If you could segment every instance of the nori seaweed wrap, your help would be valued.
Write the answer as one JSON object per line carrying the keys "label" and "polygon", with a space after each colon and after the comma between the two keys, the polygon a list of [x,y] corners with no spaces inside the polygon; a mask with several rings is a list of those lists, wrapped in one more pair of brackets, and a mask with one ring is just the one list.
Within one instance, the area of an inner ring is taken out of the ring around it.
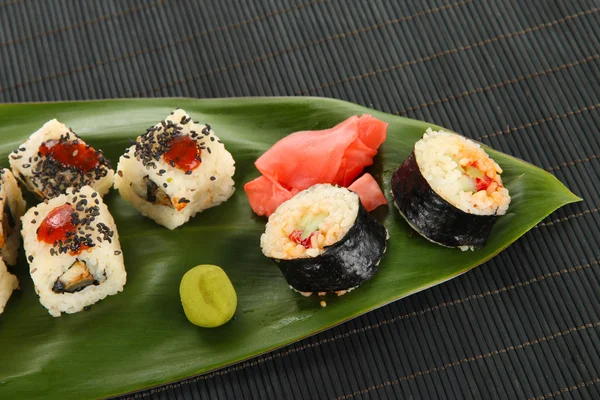
{"label": "nori seaweed wrap", "polygon": [[506,212],[510,198],[500,179],[501,168],[475,143],[455,134],[447,132],[434,132],[429,129],[424,138],[417,143],[412,153],[393,174],[391,183],[394,202],[400,213],[413,229],[430,241],[449,247],[458,247],[463,250],[480,248],[484,246],[491,231],[499,216]]}
{"label": "nori seaweed wrap", "polygon": [[366,211],[356,194],[344,188],[323,184],[314,186],[300,193],[280,206],[270,218],[265,234],[261,238],[261,244],[264,254],[276,262],[290,286],[296,290],[305,293],[337,292],[342,294],[374,276],[380,261],[386,249],[387,229]]}

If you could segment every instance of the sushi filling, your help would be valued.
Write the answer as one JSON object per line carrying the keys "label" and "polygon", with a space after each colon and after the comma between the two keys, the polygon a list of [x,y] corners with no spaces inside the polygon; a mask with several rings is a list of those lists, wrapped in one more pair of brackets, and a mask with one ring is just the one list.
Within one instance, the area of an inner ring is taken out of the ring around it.
{"label": "sushi filling", "polygon": [[18,251],[20,244],[21,216],[25,213],[26,203],[22,198],[22,194],[14,175],[7,169],[0,169],[0,208],[2,211],[0,225],[0,255],[6,264],[13,265],[16,263]]}
{"label": "sushi filling", "polygon": [[5,200],[3,209],[2,228],[3,228],[2,235],[3,242],[5,242],[9,235],[13,233],[16,223],[9,206],[8,200]]}
{"label": "sushi filling", "polygon": [[[321,225],[329,214],[322,213],[324,214],[310,215],[304,216],[301,220],[298,229],[294,229],[288,237],[291,241],[297,244],[300,244],[307,249],[314,247],[314,248],[318,247],[318,237],[320,223]],[[312,238],[316,236],[317,238],[313,243]]]}
{"label": "sushi filling", "polygon": [[467,213],[479,215],[502,215],[506,213],[510,200],[508,190],[503,186],[500,174],[502,170],[498,164],[492,160],[478,144],[472,141],[453,133],[442,131],[437,132],[428,129],[422,140],[416,143],[414,151],[421,173],[433,190],[440,196],[454,206]]}
{"label": "sushi filling", "polygon": [[334,244],[342,239],[356,220],[358,209],[357,195],[347,190],[336,190],[332,185],[316,185],[297,195],[292,199],[282,204],[271,216],[267,225],[266,231],[261,238],[261,245],[264,253],[267,257],[279,259],[289,259],[315,257],[323,253],[326,247]]}
{"label": "sushi filling", "polygon": [[148,176],[144,176],[143,180],[146,189],[145,193],[138,193],[139,196],[145,200],[153,204],[166,206],[173,209],[173,204],[170,197],[153,181]]}
{"label": "sushi filling", "polygon": [[73,293],[81,290],[90,285],[97,285],[100,283],[96,280],[87,267],[85,261],[77,260],[69,267],[69,269],[60,276],[55,282],[51,290],[56,293]]}

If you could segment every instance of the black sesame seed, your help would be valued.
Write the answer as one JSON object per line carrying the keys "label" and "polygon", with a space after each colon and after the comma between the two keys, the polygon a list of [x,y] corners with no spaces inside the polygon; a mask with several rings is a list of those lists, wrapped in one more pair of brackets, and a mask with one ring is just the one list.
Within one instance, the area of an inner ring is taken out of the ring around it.
{"label": "black sesame seed", "polygon": [[114,253],[116,255],[120,255],[121,253],[121,251],[117,250],[115,250]]}
{"label": "black sesame seed", "polygon": [[163,187],[166,188],[168,187],[167,183],[163,183]]}
{"label": "black sesame seed", "polygon": [[191,175],[192,173],[192,171],[190,170],[188,170],[184,173],[187,175]]}
{"label": "black sesame seed", "polygon": [[28,259],[30,263],[33,262],[34,258],[31,254],[30,256],[29,254]]}
{"label": "black sesame seed", "polygon": [[211,176],[210,179],[212,181],[216,180],[216,177],[215,176]]}

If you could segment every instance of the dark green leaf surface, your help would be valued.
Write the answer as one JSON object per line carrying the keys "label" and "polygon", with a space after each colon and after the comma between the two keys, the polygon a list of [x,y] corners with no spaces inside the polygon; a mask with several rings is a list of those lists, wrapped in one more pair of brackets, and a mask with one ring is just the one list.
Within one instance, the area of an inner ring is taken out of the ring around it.
{"label": "dark green leaf surface", "polygon": [[[267,220],[253,215],[243,190],[243,184],[259,175],[252,162],[279,139],[294,131],[329,128],[352,115],[368,113],[389,123],[388,138],[369,171],[378,179],[390,201],[390,175],[410,152],[413,146],[431,124],[390,115],[338,100],[296,97],[201,100],[185,99],[148,99],[8,105],[0,105],[0,165],[8,166],[7,155],[51,117],[65,123],[96,148],[101,148],[114,164],[132,139],[179,107],[184,109],[197,121],[210,124],[236,160],[236,193],[227,203],[200,214],[173,232],[143,217],[113,190],[104,198],[117,223],[129,280],[123,292],[97,303],[88,311],[53,319],[39,303],[22,252],[16,271],[22,288],[14,293],[0,319],[0,398],[94,398],[119,394],[203,373],[280,347],[405,296],[446,281],[478,265],[504,249],[558,207],[579,200],[548,172],[491,149],[490,154],[504,169],[503,179],[512,197],[509,214],[499,219],[485,248],[467,253],[434,245],[413,232],[393,208],[380,207],[373,214],[389,228],[388,249],[376,276],[358,289],[342,297],[329,297],[327,308],[320,307],[318,298],[304,298],[290,290],[276,265],[262,255],[258,241]],[[233,320],[217,329],[200,329],[186,320],[178,294],[179,280],[189,268],[204,263],[219,265],[227,272],[238,293],[238,308]]]}

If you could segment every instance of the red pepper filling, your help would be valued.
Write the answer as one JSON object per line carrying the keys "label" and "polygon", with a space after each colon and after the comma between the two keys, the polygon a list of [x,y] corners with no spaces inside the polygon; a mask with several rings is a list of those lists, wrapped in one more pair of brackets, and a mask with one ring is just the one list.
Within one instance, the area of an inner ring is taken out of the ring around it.
{"label": "red pepper filling", "polygon": [[487,190],[494,180],[486,175],[485,176],[485,172],[484,172],[479,169],[479,162],[480,161],[476,160],[469,163],[468,165],[472,167],[477,169],[477,174],[480,176],[470,176],[474,179],[477,191],[483,190]]}
{"label": "red pepper filling", "polygon": [[303,239],[301,237],[303,233],[303,231],[299,230],[295,230],[289,235],[289,239],[293,242],[297,244],[301,244],[303,246],[307,249],[311,247],[311,239],[317,232],[315,231],[310,234],[307,238]]}
{"label": "red pepper filling", "polygon": [[73,217],[74,211],[71,205],[66,204],[52,210],[41,223],[37,231],[37,237],[38,241],[42,241],[51,244],[53,244],[58,241],[67,239],[67,233],[71,235],[76,233],[76,227],[73,221]]}
{"label": "red pepper filling", "polygon": [[47,156],[51,157],[62,164],[69,167],[76,167],[85,173],[95,168],[99,165],[99,156],[93,148],[77,140],[73,141],[59,140],[48,140],[40,146],[39,151],[42,156]]}
{"label": "red pepper filling", "polygon": [[493,181],[492,179],[487,176],[486,175],[483,179],[479,178],[475,178],[476,187],[477,191],[483,190],[487,190],[490,185]]}
{"label": "red pepper filling", "polygon": [[173,166],[185,171],[191,171],[198,167],[201,163],[200,159],[201,151],[196,141],[187,135],[175,135],[172,139],[169,145],[169,149],[163,156],[166,162],[167,162]]}

